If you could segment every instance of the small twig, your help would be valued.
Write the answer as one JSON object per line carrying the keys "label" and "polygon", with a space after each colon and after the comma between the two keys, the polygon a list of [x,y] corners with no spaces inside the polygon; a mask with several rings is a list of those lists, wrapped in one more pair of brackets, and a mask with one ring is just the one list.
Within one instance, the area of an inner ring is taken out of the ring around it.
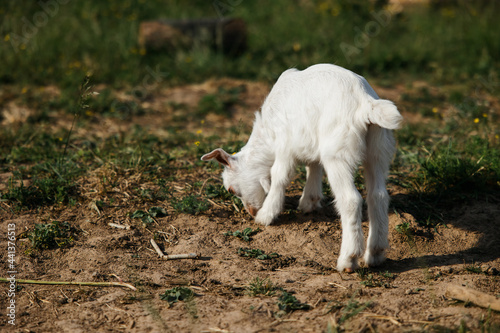
{"label": "small twig", "polygon": [[398,326],[400,326],[402,325],[396,318],[388,316],[374,314],[370,314],[368,313],[363,316],[367,318],[371,318],[378,319],[387,320],[394,324]]}
{"label": "small twig", "polygon": [[300,320],[297,319],[280,319],[276,320],[269,325],[269,327],[270,327],[280,324],[284,322],[296,322]]}
{"label": "small twig", "polygon": [[320,297],[315,303],[313,306],[313,308],[317,308],[315,307],[323,300],[325,299],[322,297]]}
{"label": "small twig", "polygon": [[165,255],[161,258],[165,260],[186,259],[195,259],[199,257],[199,255],[195,253],[189,253],[187,254],[181,254]]}
{"label": "small twig", "polygon": [[69,299],[69,298],[62,290],[61,288],[60,291],[65,298],[68,299]]}
{"label": "small twig", "polygon": [[178,254],[166,255],[162,252],[158,245],[154,240],[155,239],[151,239],[150,241],[152,245],[161,259],[167,260],[184,259],[194,259],[198,258],[199,255],[195,253],[182,254]]}
{"label": "small twig", "polygon": [[107,302],[105,305],[109,307],[107,308],[109,308],[116,311],[123,312],[128,314],[128,312],[124,310],[114,307],[110,306]]}
{"label": "small twig", "polygon": [[150,242],[151,243],[153,247],[156,251],[160,258],[163,258],[165,255],[161,250],[158,245],[154,240],[155,239],[151,239]]}
{"label": "small twig", "polygon": [[415,320],[410,319],[406,320],[400,319],[394,317],[382,315],[368,313],[364,313],[364,317],[369,318],[385,320],[387,320],[394,324],[398,326],[402,325],[401,321],[404,322],[410,323],[427,324],[432,324],[434,323],[429,321]]}
{"label": "small twig", "polygon": [[348,288],[344,286],[334,282],[330,282],[329,285],[330,285],[341,288],[345,289],[349,289]]}
{"label": "small twig", "polygon": [[223,207],[219,205],[210,199],[207,198],[206,200],[213,205],[219,208],[223,208]]}
{"label": "small twig", "polygon": [[230,331],[218,328],[209,328],[209,330],[200,331],[203,333],[209,333],[213,332],[222,333],[230,333],[233,331]]}
{"label": "small twig", "polygon": [[214,178],[209,178],[205,180],[201,187],[199,191],[199,195],[201,195],[203,190],[205,186],[208,181],[213,179]]}
{"label": "small twig", "polygon": [[[123,287],[131,289],[136,291],[136,288],[130,284],[121,282],[84,282],[62,281],[49,281],[35,280],[15,279],[15,282],[21,284],[30,284],[53,285],[73,285],[84,286],[107,287]],[[0,282],[10,283],[10,280],[6,278],[0,278]]]}
{"label": "small twig", "polygon": [[404,320],[407,322],[411,323],[426,324],[433,324],[433,322],[429,321],[413,320],[409,319],[411,320]]}
{"label": "small twig", "polygon": [[108,223],[109,226],[120,229],[124,229],[129,230],[130,228],[130,226],[128,225],[124,225],[113,223]]}

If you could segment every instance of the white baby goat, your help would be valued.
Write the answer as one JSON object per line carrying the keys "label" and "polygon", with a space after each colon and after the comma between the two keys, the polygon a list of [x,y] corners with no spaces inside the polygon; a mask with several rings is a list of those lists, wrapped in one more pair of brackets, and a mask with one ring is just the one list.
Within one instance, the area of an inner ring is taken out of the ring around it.
{"label": "white baby goat", "polygon": [[241,199],[246,209],[258,223],[269,226],[283,209],[286,188],[293,176],[296,162],[306,162],[307,180],[298,208],[305,212],[310,212],[321,206],[322,192],[322,171],[324,167],[334,196],[336,208],[341,217],[343,233],[340,253],[337,265],[338,270],[351,272],[358,268],[358,258],[364,254],[364,240],[361,225],[363,199],[354,184],[354,174],[360,163],[364,160],[364,173],[366,181],[369,224],[369,233],[364,260],[367,265],[374,266],[385,261],[385,251],[388,247],[388,210],[389,198],[385,184],[391,160],[395,150],[395,142],[391,130],[399,127],[402,117],[391,101],[380,99],[364,78],[346,69],[331,64],[318,64],[301,71],[290,69],[282,73],[263,104],[261,112],[257,112],[253,130],[248,142],[238,153],[231,155],[219,148],[203,156],[202,161],[215,160],[224,165],[223,180],[226,189]]}

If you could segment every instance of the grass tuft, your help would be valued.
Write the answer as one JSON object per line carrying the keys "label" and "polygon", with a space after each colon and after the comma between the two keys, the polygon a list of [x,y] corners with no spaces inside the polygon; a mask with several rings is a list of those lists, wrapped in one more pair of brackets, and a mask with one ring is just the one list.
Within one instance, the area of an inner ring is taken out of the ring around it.
{"label": "grass tuft", "polygon": [[275,253],[265,254],[265,252],[259,249],[241,248],[239,248],[237,252],[239,256],[243,257],[259,259],[260,260],[264,260],[278,258],[279,254]]}
{"label": "grass tuft", "polygon": [[168,302],[170,307],[171,306],[175,303],[181,301],[187,301],[191,300],[194,296],[194,292],[189,288],[185,287],[175,287],[171,289],[167,289],[163,294],[160,294],[160,299]]}
{"label": "grass tuft", "polygon": [[250,237],[256,234],[262,230],[259,228],[258,228],[254,230],[252,228],[248,227],[249,228],[246,228],[242,231],[236,230],[238,231],[230,232],[232,231],[227,231],[227,232],[223,234],[226,236],[233,236],[241,239],[244,241],[249,242],[253,239]]}
{"label": "grass tuft", "polygon": [[41,250],[59,248],[67,246],[73,242],[73,238],[76,232],[76,230],[66,222],[53,221],[53,222],[45,224],[35,224],[34,230],[28,233],[28,238],[31,242],[32,248]]}
{"label": "grass tuft", "polygon": [[245,293],[248,295],[253,297],[262,295],[263,296],[274,296],[278,288],[277,288],[268,277],[263,279],[256,277],[251,280],[245,288]]}
{"label": "grass tuft", "polygon": [[288,292],[286,291],[282,291],[282,294],[279,296],[277,304],[280,311],[277,314],[278,317],[291,312],[298,310],[308,310],[312,307],[308,304],[300,302],[297,298]]}
{"label": "grass tuft", "polygon": [[180,199],[172,198],[172,205],[175,210],[180,213],[195,215],[206,211],[210,208],[210,204],[204,199],[198,195],[189,195]]}

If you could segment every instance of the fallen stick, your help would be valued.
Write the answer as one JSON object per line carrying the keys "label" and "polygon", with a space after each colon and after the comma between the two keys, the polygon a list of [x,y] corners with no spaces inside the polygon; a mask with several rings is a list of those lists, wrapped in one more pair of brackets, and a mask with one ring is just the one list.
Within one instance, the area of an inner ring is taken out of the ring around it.
{"label": "fallen stick", "polygon": [[161,258],[165,260],[186,259],[194,259],[198,258],[198,254],[194,253],[188,253],[186,254],[181,254],[165,255]]}
{"label": "fallen stick", "polygon": [[129,230],[130,228],[130,226],[128,225],[124,225],[113,223],[108,223],[109,226],[120,229],[124,229]]}
{"label": "fallen stick", "polygon": [[387,320],[394,324],[398,326],[402,326],[402,322],[404,323],[408,323],[429,324],[433,324],[433,322],[429,321],[416,320],[408,319],[405,320],[394,317],[369,313],[365,313],[364,316],[366,318],[370,318],[383,320]]}
{"label": "fallen stick", "polygon": [[156,251],[160,258],[166,260],[186,259],[194,259],[198,258],[198,254],[194,253],[183,254],[179,254],[165,255],[161,250],[158,245],[154,240],[155,239],[151,239],[150,241],[153,247]]}
{"label": "fallen stick", "polygon": [[150,242],[157,253],[160,257],[160,258],[164,257],[164,253],[161,250],[157,244],[154,240],[155,239],[151,239]]}
{"label": "fallen stick", "polygon": [[330,285],[341,288],[345,289],[349,289],[348,288],[344,286],[334,282],[330,282],[329,285]]}
{"label": "fallen stick", "polygon": [[[35,280],[15,279],[15,282],[21,284],[29,284],[52,285],[74,285],[83,286],[106,287],[123,287],[131,289],[135,291],[138,290],[130,284],[121,282],[82,282],[60,281],[49,281]],[[9,283],[12,281],[6,278],[0,278],[0,282]]]}
{"label": "fallen stick", "polygon": [[454,285],[448,285],[448,286],[445,292],[445,296],[465,302],[470,302],[484,308],[490,308],[496,311],[500,311],[500,300],[493,296],[470,288]]}
{"label": "fallen stick", "polygon": [[398,326],[400,326],[402,325],[397,318],[389,316],[381,315],[367,313],[363,315],[366,318],[371,318],[376,319],[387,320],[394,324]]}

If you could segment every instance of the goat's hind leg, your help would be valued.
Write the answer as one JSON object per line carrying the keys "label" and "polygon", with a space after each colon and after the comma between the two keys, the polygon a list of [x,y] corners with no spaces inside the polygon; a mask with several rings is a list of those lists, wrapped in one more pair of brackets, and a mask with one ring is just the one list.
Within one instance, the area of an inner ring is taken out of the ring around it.
{"label": "goat's hind leg", "polygon": [[306,166],[306,183],[301,197],[299,202],[298,209],[306,213],[308,213],[320,208],[321,208],[321,201],[323,198],[322,187],[322,183],[323,169],[320,163],[314,162]]}
{"label": "goat's hind leg", "polygon": [[364,170],[367,192],[367,200],[369,223],[369,232],[364,260],[368,266],[375,266],[381,264],[385,259],[385,250],[389,247],[388,236],[388,231],[389,225],[388,218],[389,196],[386,189],[386,179],[388,175],[391,160],[395,150],[395,142],[391,132],[372,124],[368,132],[367,139],[367,144],[366,159],[364,163]]}
{"label": "goat's hind leg", "polygon": [[358,268],[358,258],[361,257],[364,251],[364,243],[363,232],[361,227],[362,207],[362,197],[355,187],[354,178],[354,168],[344,161],[334,158],[323,162],[327,174],[332,191],[335,197],[335,206],[341,218],[342,228],[342,240],[340,252],[337,264],[337,270],[342,271],[352,272]]}

